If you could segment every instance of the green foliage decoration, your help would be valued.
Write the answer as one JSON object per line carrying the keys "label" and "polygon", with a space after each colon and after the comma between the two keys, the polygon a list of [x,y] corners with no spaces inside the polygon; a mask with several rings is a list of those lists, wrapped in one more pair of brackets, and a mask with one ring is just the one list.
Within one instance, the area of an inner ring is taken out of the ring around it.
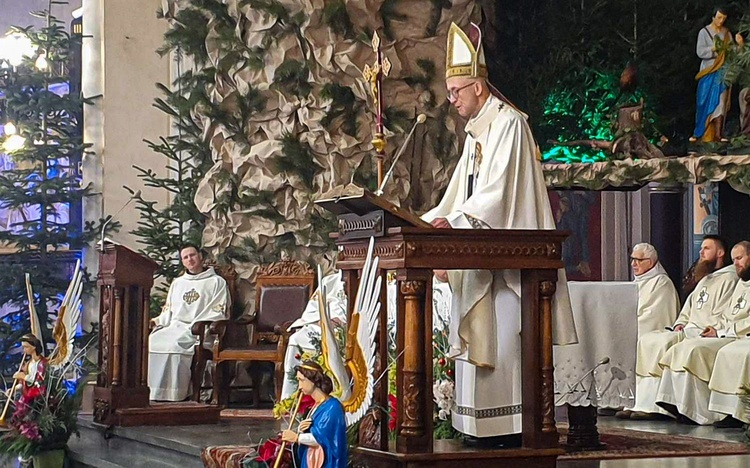
{"label": "green foliage decoration", "polygon": [[[13,217],[7,229],[0,230],[0,243],[8,253],[0,256],[0,283],[0,304],[7,306],[11,311],[0,320],[0,374],[9,375],[16,369],[20,354],[13,353],[19,348],[18,338],[29,331],[28,303],[24,275],[29,274],[35,295],[33,299],[41,324],[51,323],[70,280],[65,264],[71,262],[100,234],[102,221],[82,223],[72,215],[76,206],[81,206],[83,200],[93,195],[89,186],[81,186],[77,166],[90,145],[84,143],[80,126],[84,106],[94,101],[75,93],[57,94],[54,89],[70,82],[69,64],[72,50],[80,46],[79,39],[67,33],[64,22],[49,14],[49,3],[47,10],[31,14],[45,20],[45,25],[40,27],[13,28],[13,32],[29,40],[34,52],[14,67],[3,61],[0,71],[0,90],[5,95],[0,121],[14,123],[17,132],[0,136],[0,145],[14,163],[14,168],[0,171],[0,206],[10,213],[19,213],[20,219]],[[51,342],[51,329],[42,326],[42,342]],[[61,207],[67,207],[69,219],[62,218]],[[86,274],[85,283],[88,291],[90,278]]]}

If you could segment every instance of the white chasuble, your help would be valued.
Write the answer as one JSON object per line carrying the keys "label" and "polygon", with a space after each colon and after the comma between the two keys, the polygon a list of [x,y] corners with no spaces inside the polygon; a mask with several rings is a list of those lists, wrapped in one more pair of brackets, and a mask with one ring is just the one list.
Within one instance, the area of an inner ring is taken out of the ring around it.
{"label": "white chasuble", "polygon": [[636,402],[632,410],[653,413],[665,413],[656,404],[662,372],[659,362],[671,348],[686,339],[697,337],[706,326],[715,326],[720,323],[723,308],[727,306],[738,278],[732,264],[708,275],[700,280],[693,292],[689,295],[675,323],[684,325],[684,331],[678,332],[659,330],[646,333],[638,339],[636,369]]}
{"label": "white chasuble", "polygon": [[638,288],[638,333],[639,337],[649,332],[663,329],[673,324],[680,309],[680,300],[674,285],[661,264],[658,263],[646,273],[635,277],[635,282]]}
{"label": "white chasuble", "polygon": [[745,400],[748,396],[743,388],[750,388],[750,337],[742,337],[723,347],[718,351],[709,383],[710,396],[709,403],[709,410],[724,415],[730,415],[746,424],[750,424],[750,406]]}
{"label": "white chasuble", "polygon": [[194,323],[202,321],[214,321],[226,318],[228,313],[230,300],[229,293],[225,280],[216,274],[213,268],[209,268],[203,272],[196,275],[186,273],[174,280],[169,289],[167,299],[161,314],[156,318],[157,328],[149,335],[149,378],[150,396],[151,400],[180,401],[188,396],[190,385],[190,367],[198,337],[193,335],[191,329]]}
{"label": "white chasuble", "polygon": [[[457,410],[453,412],[453,426],[463,433],[479,437],[487,437],[520,432],[520,366],[520,272],[516,270],[487,271],[483,270],[448,271],[452,295],[450,336],[451,354],[456,360],[456,386]],[[466,124],[467,136],[461,158],[440,203],[422,217],[428,222],[440,217],[446,218],[453,228],[530,229],[556,229],[533,137],[524,115],[491,95],[478,114]],[[555,344],[574,344],[577,339],[564,271],[560,270],[553,305],[553,337]]]}
{"label": "white chasuble", "polygon": [[657,401],[675,405],[679,412],[700,424],[710,424],[725,417],[709,410],[710,391],[709,386],[717,356],[721,349],[735,341],[738,332],[744,336],[750,329],[750,282],[738,281],[728,304],[722,311],[720,323],[717,327],[717,337],[703,337],[687,339],[670,349],[660,361],[660,366],[664,369],[657,396]]}

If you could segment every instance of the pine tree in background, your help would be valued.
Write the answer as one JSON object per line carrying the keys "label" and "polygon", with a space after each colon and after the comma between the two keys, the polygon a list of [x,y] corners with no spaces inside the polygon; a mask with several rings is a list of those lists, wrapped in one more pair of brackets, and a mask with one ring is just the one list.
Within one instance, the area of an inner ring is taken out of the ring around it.
{"label": "pine tree in background", "polygon": [[[203,118],[194,112],[196,107],[208,109],[212,107],[205,85],[212,80],[213,68],[206,66],[208,58],[204,43],[194,38],[205,38],[207,31],[205,17],[196,10],[186,8],[178,13],[178,21],[183,27],[173,29],[166,34],[164,46],[157,51],[162,57],[170,55],[174,57],[178,75],[171,87],[161,84],[156,84],[163,96],[155,100],[154,107],[167,114],[172,120],[173,133],[156,141],[145,141],[157,158],[162,158],[167,173],[162,176],[150,168],[134,167],[145,186],[167,191],[170,201],[165,207],[138,194],[136,198],[136,208],[140,213],[139,227],[132,231],[145,247],[139,251],[159,264],[156,275],[165,279],[167,283],[156,287],[157,293],[151,295],[153,312],[158,310],[167,292],[167,285],[180,274],[182,266],[176,253],[182,244],[189,242],[200,246],[206,219],[195,206],[194,197],[199,182],[213,163],[209,141],[203,129]],[[189,56],[195,66],[183,68],[185,56]],[[158,12],[162,19],[171,12]],[[126,187],[132,194],[137,192]]]}
{"label": "pine tree in background", "polygon": [[[39,28],[13,28],[20,41],[30,43],[30,55],[2,60],[0,71],[0,90],[5,97],[1,118],[5,131],[0,140],[1,148],[13,162],[13,168],[0,172],[0,208],[7,210],[10,216],[7,229],[0,231],[0,244],[9,253],[0,257],[0,303],[10,310],[0,321],[0,360],[3,374],[12,373],[16,364],[9,351],[18,345],[18,338],[29,330],[24,274],[29,272],[35,295],[35,306],[42,324],[49,323],[51,314],[56,310],[69,282],[70,264],[80,251],[96,237],[98,227],[89,222],[81,226],[79,209],[82,199],[90,195],[89,187],[81,187],[77,164],[86,149],[79,126],[86,98],[61,91],[70,83],[68,64],[71,48],[77,45],[65,29],[64,24],[50,14],[51,1],[46,11],[31,14],[46,19],[46,26]],[[51,340],[51,331],[43,326],[46,341]]]}

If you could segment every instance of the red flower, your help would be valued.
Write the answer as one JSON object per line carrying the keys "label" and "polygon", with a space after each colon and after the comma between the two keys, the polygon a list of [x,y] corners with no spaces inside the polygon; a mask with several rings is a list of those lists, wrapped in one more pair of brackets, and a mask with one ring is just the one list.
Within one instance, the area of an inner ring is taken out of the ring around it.
{"label": "red flower", "polygon": [[298,410],[298,414],[303,415],[307,413],[315,404],[314,398],[310,395],[303,395]]}
{"label": "red flower", "polygon": [[[279,436],[278,438],[268,440],[258,448],[258,455],[254,460],[258,462],[265,463],[270,466],[275,462],[281,447],[281,440]],[[291,464],[291,453],[287,444],[287,447],[282,456],[280,466],[283,467],[289,467]]]}
{"label": "red flower", "polygon": [[29,422],[20,425],[18,429],[21,434],[28,439],[33,440],[40,440],[41,436],[39,431],[39,427],[36,424]]}
{"label": "red flower", "polygon": [[37,386],[33,386],[31,387],[25,391],[24,396],[29,402],[34,399],[39,398],[42,394],[41,388]]}
{"label": "red flower", "polygon": [[390,394],[388,395],[389,407],[389,431],[396,431],[397,421],[397,399],[394,395]]}

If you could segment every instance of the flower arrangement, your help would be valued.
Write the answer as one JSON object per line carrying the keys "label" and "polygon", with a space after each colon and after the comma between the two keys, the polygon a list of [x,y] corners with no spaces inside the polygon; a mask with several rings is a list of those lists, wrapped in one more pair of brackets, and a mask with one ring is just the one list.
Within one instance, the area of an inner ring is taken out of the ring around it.
{"label": "flower arrangement", "polygon": [[[454,381],[455,365],[454,361],[449,358],[449,323],[447,318],[439,314],[434,314],[433,343],[433,399],[435,404],[433,416],[434,420],[433,433],[435,439],[449,439],[458,438],[460,434],[452,427],[451,415],[456,406],[455,399],[455,385]],[[396,386],[396,366],[391,366],[388,373],[389,385],[389,434],[391,439],[395,439],[397,411]],[[395,323],[388,323],[393,336],[389,340],[390,345],[389,350],[391,362],[396,362]],[[437,309],[437,297],[433,308]]]}
{"label": "flower arrangement", "polygon": [[40,385],[31,387],[14,402],[9,423],[9,430],[0,437],[0,453],[27,459],[46,451],[64,448],[73,433],[77,433],[77,417],[81,402],[83,385],[76,391],[71,391],[65,377],[65,368],[55,368],[51,366],[46,369]]}
{"label": "flower arrangement", "polygon": [[460,434],[452,427],[451,415],[456,406],[455,399],[455,362],[447,356],[450,350],[449,337],[449,324],[447,318],[436,314],[435,319],[435,326],[433,330],[433,397],[435,404],[433,434],[436,439],[448,439],[457,438]]}

